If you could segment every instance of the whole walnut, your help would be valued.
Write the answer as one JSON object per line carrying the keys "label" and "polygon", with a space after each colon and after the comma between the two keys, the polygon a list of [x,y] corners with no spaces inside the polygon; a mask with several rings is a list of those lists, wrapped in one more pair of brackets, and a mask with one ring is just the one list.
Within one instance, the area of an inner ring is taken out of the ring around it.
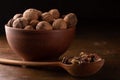
{"label": "whole walnut", "polygon": [[34,30],[35,29],[37,24],[38,24],[39,21],[37,20],[33,20],[29,23],[32,27],[33,25]]}
{"label": "whole walnut", "polygon": [[22,14],[18,13],[19,14],[15,14],[13,17],[13,19],[15,19],[19,18],[23,16]]}
{"label": "whole walnut", "polygon": [[24,29],[27,30],[34,30],[34,29],[31,25],[27,25],[27,27],[26,25]]}
{"label": "whole walnut", "polygon": [[21,17],[23,18],[18,18],[14,20],[13,24],[13,28],[24,28],[27,24],[28,26],[28,22],[25,18]]}
{"label": "whole walnut", "polygon": [[60,14],[58,9],[51,9],[49,12],[53,17],[54,18],[56,19],[60,17]]}
{"label": "whole walnut", "polygon": [[52,25],[53,29],[67,29],[67,25],[65,21],[62,19],[56,19],[53,23]]}
{"label": "whole walnut", "polygon": [[53,16],[48,12],[44,12],[41,16],[41,17],[43,21],[48,21],[46,22],[52,23],[54,20]]}
{"label": "whole walnut", "polygon": [[68,27],[75,27],[77,23],[78,20],[77,19],[76,15],[74,13],[71,13],[67,14],[64,18],[65,22],[66,22]]}
{"label": "whole walnut", "polygon": [[52,28],[51,24],[45,21],[42,21],[38,23],[36,27],[36,30],[52,30]]}
{"label": "whole walnut", "polygon": [[14,20],[13,18],[9,20],[7,24],[7,26],[12,27]]}
{"label": "whole walnut", "polygon": [[39,19],[40,15],[41,17],[42,12],[36,9],[30,8],[26,10],[23,12],[23,17],[27,19],[29,21],[34,20],[35,18],[35,20]]}

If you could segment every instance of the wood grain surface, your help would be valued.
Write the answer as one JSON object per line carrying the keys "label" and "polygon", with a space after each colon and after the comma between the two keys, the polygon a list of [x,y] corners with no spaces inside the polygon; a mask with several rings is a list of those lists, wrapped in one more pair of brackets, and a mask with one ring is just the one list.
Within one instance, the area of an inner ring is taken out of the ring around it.
{"label": "wood grain surface", "polygon": [[[80,52],[83,51],[89,52],[96,53],[101,56],[101,57],[105,59],[105,63],[102,69],[94,75],[86,77],[74,77],[70,75],[65,71],[61,68],[57,67],[41,67],[37,68],[33,67],[14,66],[2,64],[0,64],[0,80],[62,80],[60,79],[67,80],[118,80],[120,79],[119,75],[120,76],[120,42],[119,44],[120,39],[119,35],[100,34],[79,34],[78,36],[77,34],[73,42],[69,48],[64,54],[60,56],[60,60],[63,56],[72,56],[79,55]],[[5,35],[1,36],[0,37],[0,58],[17,59],[22,60],[22,58],[11,50],[7,42]]]}

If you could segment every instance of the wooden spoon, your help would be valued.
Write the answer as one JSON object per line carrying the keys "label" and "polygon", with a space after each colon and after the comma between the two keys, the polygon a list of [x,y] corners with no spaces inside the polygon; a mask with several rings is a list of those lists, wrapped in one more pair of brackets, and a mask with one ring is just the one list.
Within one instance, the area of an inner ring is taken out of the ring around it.
{"label": "wooden spoon", "polygon": [[78,64],[67,64],[57,61],[59,62],[36,62],[26,61],[12,60],[8,59],[0,58],[0,63],[5,64],[15,65],[28,66],[33,66],[31,67],[39,66],[37,67],[42,66],[57,66],[61,67],[67,71],[70,75],[74,76],[78,76],[82,77],[89,76],[94,74],[100,70],[104,63],[104,59],[101,59],[100,61],[88,63]]}

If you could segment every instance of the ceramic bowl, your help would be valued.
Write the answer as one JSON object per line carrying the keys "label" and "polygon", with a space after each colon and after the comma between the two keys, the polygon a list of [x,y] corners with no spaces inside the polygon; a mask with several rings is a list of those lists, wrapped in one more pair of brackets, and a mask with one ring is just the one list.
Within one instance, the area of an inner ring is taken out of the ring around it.
{"label": "ceramic bowl", "polygon": [[10,27],[6,25],[5,26],[5,31],[7,40],[10,47],[14,52],[21,56],[24,60],[29,61],[36,61],[47,60],[51,60],[58,59],[60,56],[61,55],[68,49],[74,38],[75,32],[75,27],[69,28],[70,29],[60,30],[49,30],[51,31],[43,30],[39,31],[35,30],[27,30],[15,28]]}

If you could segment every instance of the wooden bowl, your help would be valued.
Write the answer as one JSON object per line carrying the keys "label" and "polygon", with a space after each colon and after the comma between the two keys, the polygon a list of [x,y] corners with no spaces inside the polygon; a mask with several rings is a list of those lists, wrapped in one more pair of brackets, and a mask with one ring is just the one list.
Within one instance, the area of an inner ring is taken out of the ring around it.
{"label": "wooden bowl", "polygon": [[45,31],[27,30],[21,29],[9,27],[10,26],[5,25],[5,31],[7,40],[9,45],[14,52],[21,56],[24,60],[29,61],[37,61],[50,60],[54,60],[59,58],[69,47],[74,38],[75,31],[75,27],[69,28],[70,29],[60,30],[52,30],[48,31],[44,30]]}

